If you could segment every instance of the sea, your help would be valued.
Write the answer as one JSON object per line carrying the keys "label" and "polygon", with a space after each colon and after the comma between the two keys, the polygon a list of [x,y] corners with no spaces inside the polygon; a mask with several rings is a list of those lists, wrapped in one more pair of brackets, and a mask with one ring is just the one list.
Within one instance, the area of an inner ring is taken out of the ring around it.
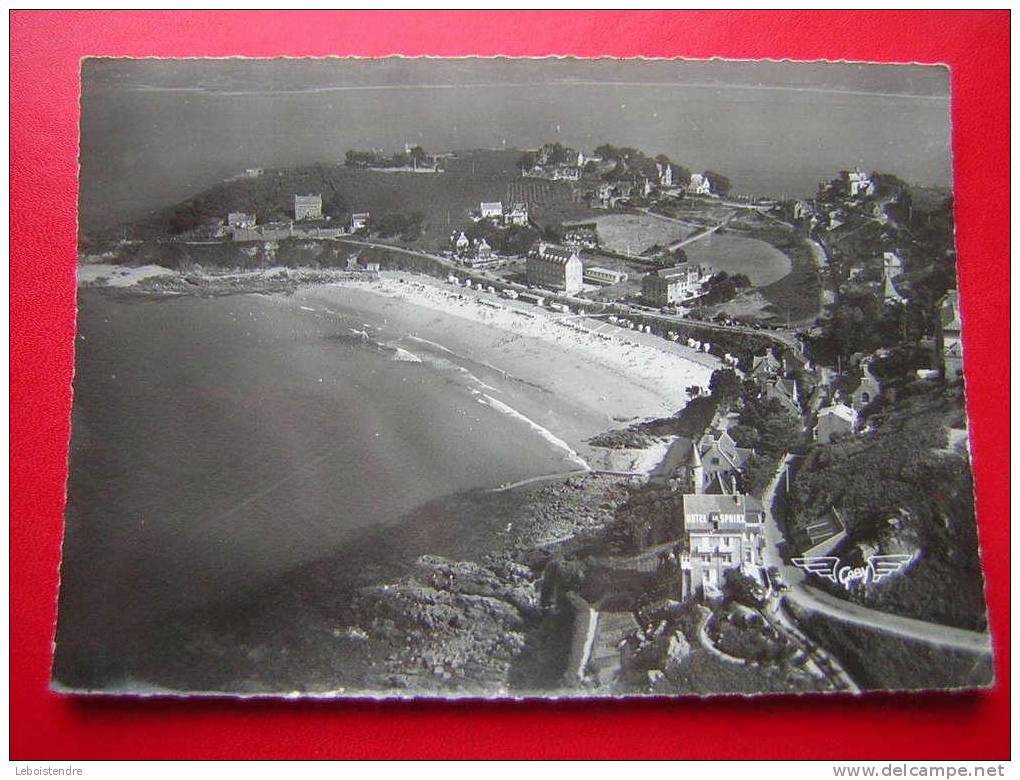
{"label": "sea", "polygon": [[[70,473],[57,650],[58,665],[73,686],[77,675],[113,662],[170,616],[205,607],[260,586],[306,562],[319,560],[381,528],[396,527],[416,510],[449,497],[579,468],[567,445],[538,431],[485,392],[498,377],[479,377],[439,345],[410,342],[362,312],[323,312],[277,296],[246,295],[214,298],[138,299],[96,290],[80,292]],[[429,521],[436,551],[443,551],[442,517]],[[477,533],[494,533],[498,518],[481,517]]]}
{"label": "sea", "polygon": [[561,83],[547,82],[444,85],[367,85],[273,91],[263,80],[233,92],[202,85],[166,88],[139,82],[132,70],[119,79],[86,78],[82,88],[81,223],[86,230],[103,228],[176,203],[253,165],[267,168],[342,162],[347,149],[398,150],[412,142],[432,151],[532,148],[553,140],[588,152],[605,143],[638,148],[649,154],[664,154],[695,171],[714,170],[727,175],[737,192],[785,197],[809,197],[820,183],[853,166],[893,173],[914,184],[951,187],[949,98],[940,96],[743,85]]}

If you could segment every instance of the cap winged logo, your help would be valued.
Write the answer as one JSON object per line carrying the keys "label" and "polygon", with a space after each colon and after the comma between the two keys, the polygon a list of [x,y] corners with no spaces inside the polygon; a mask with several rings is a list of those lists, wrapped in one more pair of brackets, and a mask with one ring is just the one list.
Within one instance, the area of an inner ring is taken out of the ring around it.
{"label": "cap winged logo", "polygon": [[863,567],[840,566],[840,558],[831,556],[807,557],[794,557],[791,562],[801,569],[839,584],[849,590],[853,583],[879,582],[903,569],[914,557],[909,554],[886,554],[870,556]]}

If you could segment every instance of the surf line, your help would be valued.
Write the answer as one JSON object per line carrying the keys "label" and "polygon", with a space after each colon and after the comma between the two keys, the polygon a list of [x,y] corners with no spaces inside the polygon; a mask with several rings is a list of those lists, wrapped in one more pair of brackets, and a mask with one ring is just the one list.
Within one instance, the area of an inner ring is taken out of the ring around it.
{"label": "surf line", "polygon": [[550,431],[506,404],[485,393],[475,390],[470,391],[477,396],[480,403],[523,422],[549,443],[567,454],[568,458],[586,472],[591,472],[591,468],[584,459],[565,442]]}

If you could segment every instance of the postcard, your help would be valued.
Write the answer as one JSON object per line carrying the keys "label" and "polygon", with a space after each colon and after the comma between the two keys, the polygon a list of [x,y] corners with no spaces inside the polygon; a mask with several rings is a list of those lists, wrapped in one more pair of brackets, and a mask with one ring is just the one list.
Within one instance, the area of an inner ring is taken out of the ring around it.
{"label": "postcard", "polygon": [[497,698],[745,695],[986,688],[994,680],[971,478],[953,211],[949,71],[937,66],[836,63],[400,57],[379,59],[85,59],[82,64],[78,305],[71,454],[52,687],[73,694]]}

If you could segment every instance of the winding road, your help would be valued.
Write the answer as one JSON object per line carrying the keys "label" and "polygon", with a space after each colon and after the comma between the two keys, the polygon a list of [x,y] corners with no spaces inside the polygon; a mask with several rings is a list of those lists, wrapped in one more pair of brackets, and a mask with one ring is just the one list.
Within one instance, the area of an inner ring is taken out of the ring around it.
{"label": "winding road", "polygon": [[808,577],[813,576],[784,559],[781,549],[785,541],[774,510],[776,493],[796,455],[789,454],[784,457],[763,496],[763,504],[766,509],[765,544],[762,556],[766,566],[776,566],[789,588],[782,594],[782,598],[805,610],[821,614],[836,620],[896,635],[907,639],[956,650],[979,653],[991,653],[992,647],[989,634],[906,617],[869,608],[834,596],[811,585]]}

